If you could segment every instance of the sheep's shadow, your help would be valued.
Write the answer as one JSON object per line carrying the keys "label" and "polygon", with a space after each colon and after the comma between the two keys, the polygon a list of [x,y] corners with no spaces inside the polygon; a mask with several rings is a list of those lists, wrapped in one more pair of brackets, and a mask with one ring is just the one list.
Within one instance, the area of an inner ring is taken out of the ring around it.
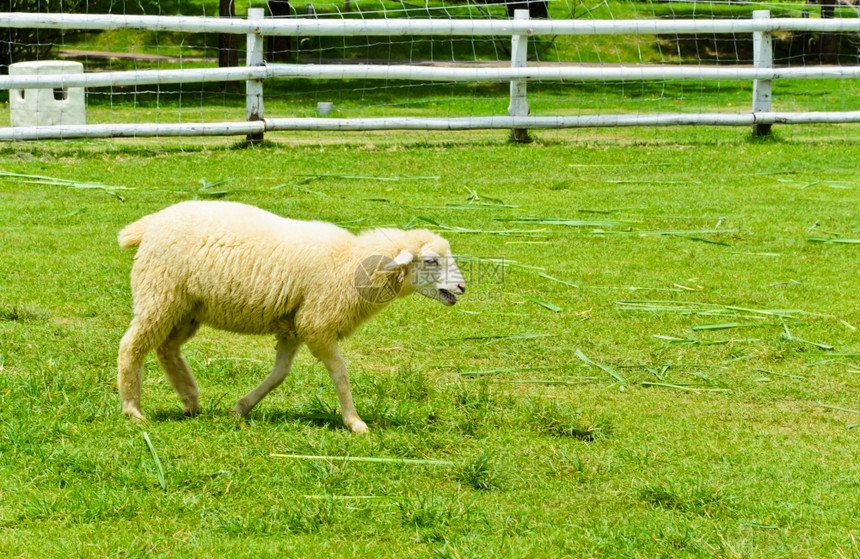
{"label": "sheep's shadow", "polygon": [[245,418],[239,418],[231,415],[229,410],[206,410],[191,416],[184,414],[180,408],[159,408],[148,412],[148,420],[152,422],[172,422],[192,420],[201,417],[215,418],[220,417],[232,417],[241,422],[251,421],[271,424],[288,423],[301,423],[336,431],[344,429],[343,421],[341,415],[336,410],[328,411],[317,409],[292,409],[252,410]]}
{"label": "sheep's shadow", "polygon": [[339,431],[344,429],[343,421],[341,415],[335,412],[331,413],[326,413],[317,411],[281,409],[279,410],[253,411],[244,419],[258,422],[262,422],[274,424],[279,423],[302,423],[331,430]]}
{"label": "sheep's shadow", "polygon": [[203,414],[189,415],[185,414],[180,408],[160,408],[147,412],[147,419],[152,422],[157,422],[180,421],[191,420]]}

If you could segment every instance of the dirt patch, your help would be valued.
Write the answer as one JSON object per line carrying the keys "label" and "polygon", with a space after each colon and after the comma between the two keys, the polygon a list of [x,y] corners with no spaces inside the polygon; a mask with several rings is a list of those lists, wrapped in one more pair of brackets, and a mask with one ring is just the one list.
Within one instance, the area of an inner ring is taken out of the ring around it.
{"label": "dirt patch", "polygon": [[98,51],[67,49],[60,49],[58,52],[59,57],[64,59],[75,58],[84,58],[108,60],[133,60],[145,62],[177,62],[181,61],[192,62],[217,62],[217,58],[189,57],[182,57],[163,55],[157,55],[142,53],[120,52]]}

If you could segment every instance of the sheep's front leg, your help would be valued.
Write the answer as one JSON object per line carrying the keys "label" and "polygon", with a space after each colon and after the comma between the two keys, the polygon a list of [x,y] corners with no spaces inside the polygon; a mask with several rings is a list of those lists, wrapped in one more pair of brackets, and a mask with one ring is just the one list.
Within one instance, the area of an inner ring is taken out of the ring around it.
{"label": "sheep's front leg", "polygon": [[325,365],[335,386],[341,409],[344,425],[356,433],[366,433],[368,430],[367,426],[358,415],[355,409],[351,393],[347,370],[339,348],[335,342],[326,345],[309,347],[314,356]]}
{"label": "sheep's front leg", "polygon": [[231,413],[241,417],[246,416],[257,403],[261,400],[272,390],[281,384],[288,374],[294,357],[301,343],[291,338],[286,339],[279,339],[276,348],[276,356],[275,363],[271,372],[261,383],[237,402]]}
{"label": "sheep's front leg", "polygon": [[180,350],[181,346],[196,333],[200,326],[199,322],[192,318],[181,322],[175,326],[167,338],[156,350],[157,357],[169,381],[180,396],[184,404],[184,413],[190,416],[199,413],[198,390],[196,381],[189,367]]}

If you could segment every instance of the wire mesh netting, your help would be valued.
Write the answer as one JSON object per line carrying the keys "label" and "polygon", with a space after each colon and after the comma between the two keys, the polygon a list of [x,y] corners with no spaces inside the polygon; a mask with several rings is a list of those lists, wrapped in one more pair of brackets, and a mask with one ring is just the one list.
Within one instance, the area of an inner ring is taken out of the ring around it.
{"label": "wire mesh netting", "polygon": [[[558,20],[614,20],[637,19],[678,20],[750,19],[754,10],[769,9],[772,17],[803,18],[857,18],[858,12],[851,4],[825,5],[800,3],[694,2],[606,0],[599,2],[560,0],[507,3],[431,0],[422,5],[376,0],[344,0],[340,3],[271,1],[267,4],[235,5],[184,1],[152,3],[8,0],[8,11],[92,14],[219,16],[245,17],[248,8],[266,8],[266,17],[325,19],[424,19],[507,20],[516,9],[526,9],[532,18]],[[265,82],[265,117],[316,117],[322,112],[329,118],[426,117],[435,118],[506,115],[510,100],[508,84],[384,79],[270,79]],[[187,33],[134,29],[96,30],[0,29],[0,70],[6,72],[10,63],[26,60],[68,60],[82,63],[85,72],[186,69],[244,65],[245,36],[210,33]],[[528,82],[528,98],[532,116],[681,113],[734,113],[751,111],[753,80],[674,80],[609,81],[544,80]],[[699,67],[751,66],[753,62],[752,33],[690,34],[532,35],[528,42],[528,67],[568,66],[604,68],[640,65]],[[266,36],[266,64],[306,64],[395,65],[479,68],[511,66],[511,36]],[[229,82],[90,87],[86,89],[87,123],[162,123],[244,121],[246,102],[244,81]],[[793,31],[773,34],[774,66],[857,65],[860,42],[856,33],[822,33]],[[857,80],[781,80],[774,83],[773,111],[860,111]]]}

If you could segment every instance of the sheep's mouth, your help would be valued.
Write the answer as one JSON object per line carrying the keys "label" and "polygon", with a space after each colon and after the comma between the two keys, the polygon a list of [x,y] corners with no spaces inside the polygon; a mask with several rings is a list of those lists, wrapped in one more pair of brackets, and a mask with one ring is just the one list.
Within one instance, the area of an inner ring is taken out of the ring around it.
{"label": "sheep's mouth", "polygon": [[439,298],[440,302],[441,302],[447,306],[454,306],[457,302],[457,297],[451,292],[445,289],[439,289]]}

